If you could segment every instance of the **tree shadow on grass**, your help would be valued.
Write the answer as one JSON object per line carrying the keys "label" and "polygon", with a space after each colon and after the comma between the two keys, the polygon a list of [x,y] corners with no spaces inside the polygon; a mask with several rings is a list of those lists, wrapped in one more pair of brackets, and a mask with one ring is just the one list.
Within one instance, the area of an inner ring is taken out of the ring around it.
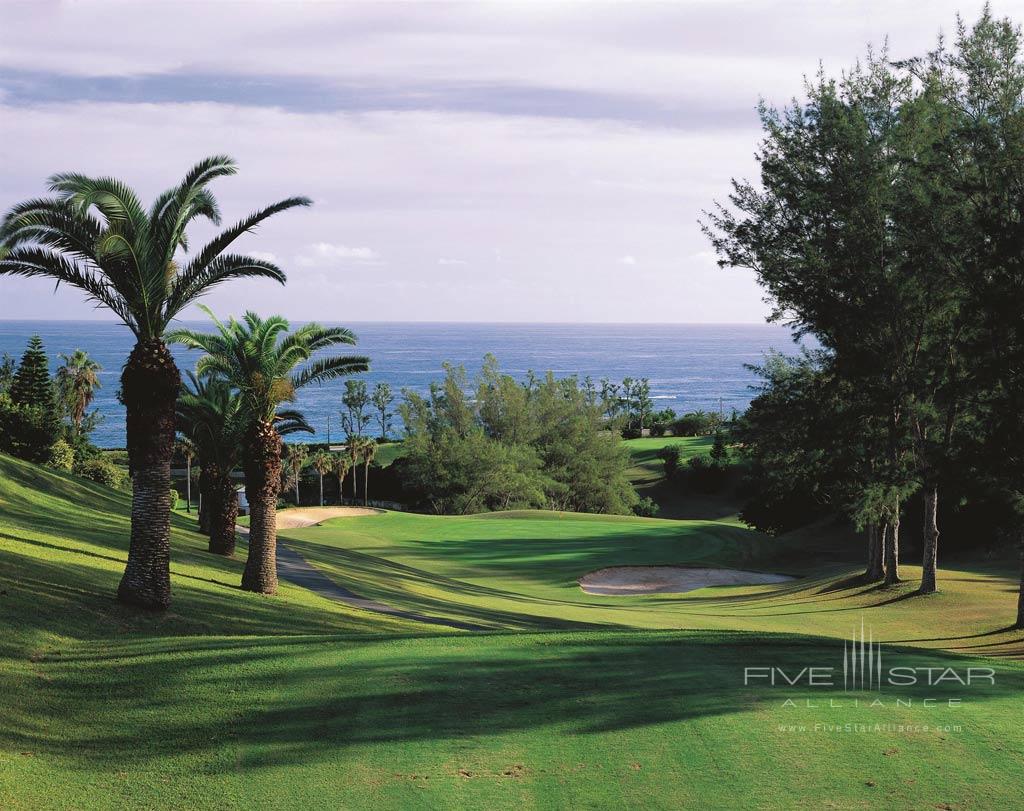
{"label": "tree shadow on grass", "polygon": [[[0,734],[3,746],[57,755],[77,769],[145,767],[156,760],[190,754],[209,756],[210,770],[217,771],[216,753],[225,745],[237,753],[241,768],[325,762],[354,746],[473,740],[512,733],[588,736],[750,712],[766,701],[805,700],[810,688],[748,687],[743,684],[744,666],[769,664],[793,670],[826,664],[841,667],[842,646],[836,641],[738,632],[648,633],[581,633],[494,634],[372,643],[345,637],[300,638],[171,645],[149,642],[135,655],[114,660],[45,661],[46,681],[22,699]],[[887,661],[918,667],[965,666],[968,660],[933,650],[886,648]],[[971,689],[973,703],[1016,695],[1024,686],[1024,669],[1012,665],[1000,673],[995,686]],[[963,695],[961,686],[921,686],[899,690],[905,697],[941,699]],[[827,702],[835,690],[812,693]]]}

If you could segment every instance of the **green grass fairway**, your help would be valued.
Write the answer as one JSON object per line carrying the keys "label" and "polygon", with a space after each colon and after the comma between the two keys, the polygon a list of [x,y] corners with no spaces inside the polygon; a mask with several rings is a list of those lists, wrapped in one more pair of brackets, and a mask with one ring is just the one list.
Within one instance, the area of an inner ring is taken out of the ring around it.
{"label": "green grass fairway", "polygon": [[381,467],[387,467],[398,458],[404,455],[405,448],[402,442],[391,442],[380,444],[377,446],[374,458],[374,462]]}
{"label": "green grass fairway", "polygon": [[[888,591],[863,588],[851,581],[861,547],[830,528],[814,528],[774,541],[730,523],[525,513],[449,518],[387,513],[288,531],[289,543],[338,582],[401,607],[490,625],[492,633],[454,631],[357,611],[284,584],[278,598],[260,598],[237,590],[242,562],[212,559],[183,516],[173,518],[173,609],[161,617],[123,609],[111,599],[126,555],[126,496],[0,456],[0,808],[347,808],[354,809],[1003,808],[1019,807],[1024,768],[1024,738],[1019,719],[1024,679],[1024,634],[1001,631],[1013,614],[1013,568],[963,566],[942,572],[940,595],[903,600],[913,582]],[[994,667],[995,685],[884,688],[881,693],[829,687],[743,685],[744,667],[840,666],[844,639],[864,620],[889,663],[921,668]],[[803,579],[773,586],[716,588],[679,596],[614,598],[583,595],[573,581],[582,573],[611,563],[699,562],[794,573]]]}

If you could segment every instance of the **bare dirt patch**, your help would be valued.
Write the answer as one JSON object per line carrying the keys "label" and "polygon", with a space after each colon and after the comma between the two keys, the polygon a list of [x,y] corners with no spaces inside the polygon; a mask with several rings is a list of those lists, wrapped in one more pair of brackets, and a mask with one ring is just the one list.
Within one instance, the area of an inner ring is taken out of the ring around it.
{"label": "bare dirt patch", "polygon": [[711,586],[776,584],[795,579],[786,575],[719,568],[709,568],[674,566],[623,566],[605,568],[585,575],[577,580],[581,588],[587,594],[619,596],[666,593],[683,593]]}

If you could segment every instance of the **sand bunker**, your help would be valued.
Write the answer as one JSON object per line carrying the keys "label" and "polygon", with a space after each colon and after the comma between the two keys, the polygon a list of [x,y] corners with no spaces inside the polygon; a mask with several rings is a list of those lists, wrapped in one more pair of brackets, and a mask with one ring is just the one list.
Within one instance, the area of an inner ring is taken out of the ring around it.
{"label": "sand bunker", "polygon": [[288,528],[298,528],[312,526],[332,518],[362,516],[378,514],[382,511],[373,508],[357,507],[305,507],[301,508],[283,510],[277,513],[277,529]]}
{"label": "sand bunker", "polygon": [[790,576],[730,569],[671,566],[624,566],[605,568],[585,575],[577,580],[581,588],[587,594],[626,596],[644,594],[671,593],[683,593],[711,586],[772,584],[794,580]]}

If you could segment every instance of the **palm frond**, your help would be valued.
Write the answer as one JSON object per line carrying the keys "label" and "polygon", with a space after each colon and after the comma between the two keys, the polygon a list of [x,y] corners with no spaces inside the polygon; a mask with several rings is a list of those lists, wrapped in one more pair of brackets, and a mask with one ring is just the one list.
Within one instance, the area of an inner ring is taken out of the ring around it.
{"label": "palm frond", "polygon": [[96,262],[95,248],[103,233],[103,226],[90,214],[78,214],[69,202],[61,199],[32,199],[13,206],[0,226],[0,242],[9,248],[29,244],[40,245],[70,253],[81,259]]}
{"label": "palm frond", "polygon": [[195,266],[191,264],[172,281],[164,313],[165,320],[169,321],[197,298],[219,284],[232,279],[245,278],[267,278],[275,280],[283,284],[286,280],[285,274],[274,264],[265,260],[243,256],[229,254],[219,256],[204,266]]}
{"label": "palm frond", "polygon": [[299,389],[312,383],[321,384],[329,380],[367,371],[369,370],[369,358],[364,356],[341,356],[343,357],[326,358],[314,361],[291,377],[294,389]]}
{"label": "palm frond", "polygon": [[306,197],[293,197],[281,201],[251,214],[231,227],[219,234],[202,248],[191,263],[183,270],[186,274],[200,271],[212,262],[237,239],[244,234],[252,232],[257,226],[270,217],[283,211],[296,207],[312,205],[312,201]]}
{"label": "palm frond", "polygon": [[125,300],[103,275],[55,251],[41,247],[20,247],[11,249],[0,249],[0,275],[10,275],[26,277],[43,277],[56,280],[57,284],[64,283],[85,291],[89,299],[109,308],[137,333],[134,316]]}

